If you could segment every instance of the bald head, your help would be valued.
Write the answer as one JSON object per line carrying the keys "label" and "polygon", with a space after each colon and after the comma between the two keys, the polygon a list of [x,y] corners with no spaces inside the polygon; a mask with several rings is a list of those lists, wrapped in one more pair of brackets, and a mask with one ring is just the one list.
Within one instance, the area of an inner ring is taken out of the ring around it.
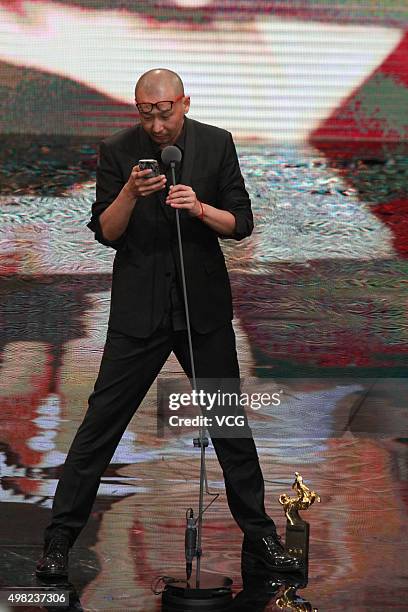
{"label": "bald head", "polygon": [[135,101],[138,106],[140,123],[145,132],[162,148],[175,143],[183,128],[185,116],[190,107],[190,97],[184,95],[184,89],[182,81],[178,74],[168,69],[154,69],[143,74],[137,82],[135,90]]}
{"label": "bald head", "polygon": [[137,82],[135,89],[135,97],[137,101],[143,93],[143,96],[151,96],[165,99],[169,95],[173,97],[184,95],[184,88],[182,80],[178,74],[168,69],[153,69],[143,74]]}

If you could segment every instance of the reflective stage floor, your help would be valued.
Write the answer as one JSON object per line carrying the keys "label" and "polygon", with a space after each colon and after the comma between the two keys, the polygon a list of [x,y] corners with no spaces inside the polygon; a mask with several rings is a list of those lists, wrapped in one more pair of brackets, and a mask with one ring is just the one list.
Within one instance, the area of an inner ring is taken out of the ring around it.
{"label": "reflective stage floor", "polygon": [[[407,485],[408,432],[405,402],[408,384],[402,380],[310,380],[279,380],[279,385],[291,400],[273,416],[262,410],[249,415],[266,483],[266,507],[283,535],[286,521],[277,497],[283,492],[290,493],[295,470],[300,470],[306,482],[322,499],[302,515],[311,525],[310,558],[307,582],[296,575],[284,583],[272,575],[268,583],[260,579],[244,591],[240,568],[241,533],[231,517],[224,492],[222,474],[211,445],[207,453],[208,484],[211,492],[221,494],[204,515],[202,571],[232,577],[234,597],[231,610],[403,610],[407,609],[408,594]],[[153,585],[160,576],[185,578],[184,543],[185,512],[188,507],[198,508],[199,451],[192,444],[192,435],[186,430],[177,435],[158,437],[156,417],[156,393],[153,387],[130,425],[101,484],[91,518],[71,552],[69,582],[56,585],[71,592],[71,610],[134,610],[147,612],[161,609],[161,597],[152,593]],[[50,508],[63,457],[61,452],[80,423],[79,410],[58,411],[56,397],[50,394],[35,420],[38,428],[37,439],[54,430],[56,445],[38,461],[34,437],[25,437],[33,421],[9,414],[2,427],[8,430],[10,444],[3,444],[0,565],[1,587],[30,587],[48,585],[35,577],[34,565],[41,552],[42,532],[50,517]],[[297,596],[310,603],[298,608],[284,599],[294,593],[289,587],[298,585]],[[177,363],[170,357],[161,377],[177,377]],[[251,378],[247,386],[263,390],[277,382]],[[26,443],[25,465],[18,460],[17,445]],[[237,328],[239,341],[244,355],[243,336]],[[205,505],[213,499],[206,495]]]}

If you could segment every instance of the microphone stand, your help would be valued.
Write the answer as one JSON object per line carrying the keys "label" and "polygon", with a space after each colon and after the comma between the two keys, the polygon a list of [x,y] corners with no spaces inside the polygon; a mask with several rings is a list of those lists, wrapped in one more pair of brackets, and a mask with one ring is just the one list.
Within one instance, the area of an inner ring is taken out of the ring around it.
{"label": "microphone stand", "polygon": [[[201,565],[202,547],[201,549],[204,496],[204,484],[207,480],[205,465],[205,449],[208,445],[208,439],[204,434],[204,427],[200,419],[199,437],[193,439],[194,447],[200,447],[200,473],[199,504],[197,524],[197,539],[194,554],[196,558],[196,573],[195,588],[191,588],[189,581],[192,567],[191,563],[187,563],[187,579],[185,587],[181,586],[185,581],[168,579],[162,594],[162,612],[177,610],[184,610],[187,604],[189,610],[225,610],[232,601],[232,594],[231,589],[232,579],[228,577],[219,577],[212,575],[201,577]],[[197,385],[191,333],[190,316],[187,293],[181,232],[180,225],[179,209],[176,209],[176,222],[182,284],[191,367],[193,390],[197,391]],[[170,161],[172,185],[176,185],[175,167],[176,161]],[[192,509],[188,509],[187,525],[192,524]]]}
{"label": "microphone stand", "polygon": [[[196,567],[196,586],[199,587],[200,581],[201,557],[202,551],[201,546],[202,534],[203,510],[205,470],[205,448],[208,447],[208,438],[204,436],[204,428],[200,421],[199,433],[199,437],[194,439],[193,443],[195,447],[200,447],[200,476],[199,499],[199,511],[197,524]],[[182,285],[185,309],[190,359],[192,372],[193,390],[198,391],[197,388],[194,357],[193,352],[191,331],[185,274],[183,252],[180,223],[179,209],[176,209],[176,222],[181,271]],[[172,178],[172,184],[176,185],[175,168],[175,161],[170,163]],[[191,577],[187,576],[188,580]]]}

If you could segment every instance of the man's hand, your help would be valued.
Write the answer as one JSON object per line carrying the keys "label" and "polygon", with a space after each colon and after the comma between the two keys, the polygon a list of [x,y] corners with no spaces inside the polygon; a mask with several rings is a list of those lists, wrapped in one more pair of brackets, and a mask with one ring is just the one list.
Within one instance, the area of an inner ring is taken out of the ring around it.
{"label": "man's hand", "polygon": [[141,197],[148,196],[155,192],[163,189],[166,183],[166,179],[165,175],[161,175],[151,178],[146,178],[152,171],[148,169],[141,171],[138,165],[133,167],[133,168],[126,185],[127,190],[136,198]]}
{"label": "man's hand", "polygon": [[201,212],[201,207],[199,202],[193,189],[189,186],[179,184],[174,186],[170,186],[169,193],[165,203],[175,208],[186,209],[191,216],[198,216]]}
{"label": "man's hand", "polygon": [[207,203],[203,203],[198,200],[195,193],[191,187],[179,184],[175,186],[171,186],[166,201],[167,204],[175,208],[184,209],[193,217],[197,217],[212,229],[224,237],[232,236],[235,230],[236,224],[235,216],[228,211],[219,209]]}

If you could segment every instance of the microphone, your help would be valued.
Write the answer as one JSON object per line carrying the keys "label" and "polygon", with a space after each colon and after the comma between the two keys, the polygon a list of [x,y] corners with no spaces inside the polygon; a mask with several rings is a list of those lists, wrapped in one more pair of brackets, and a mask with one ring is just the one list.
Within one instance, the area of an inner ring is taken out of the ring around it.
{"label": "microphone", "polygon": [[197,529],[196,527],[192,508],[189,508],[186,513],[185,547],[186,571],[187,580],[189,580],[191,576],[192,572],[192,562],[196,554]]}
{"label": "microphone", "polygon": [[175,171],[175,164],[180,162],[182,158],[182,153],[180,149],[176,146],[171,145],[163,148],[161,155],[161,159],[164,165],[168,166],[169,165],[171,166],[172,178],[172,184],[174,185],[176,184]]}
{"label": "microphone", "polygon": [[171,145],[164,147],[161,153],[161,157],[162,161],[165,165],[169,165],[172,163],[176,163],[181,161],[182,157],[182,153],[180,149],[176,146]]}

